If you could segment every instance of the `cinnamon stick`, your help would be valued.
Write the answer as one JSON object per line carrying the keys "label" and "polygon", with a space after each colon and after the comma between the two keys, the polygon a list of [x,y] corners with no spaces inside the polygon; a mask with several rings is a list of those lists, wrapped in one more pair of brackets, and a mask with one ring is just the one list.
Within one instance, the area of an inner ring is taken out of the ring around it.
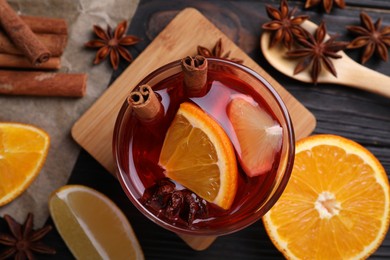
{"label": "cinnamon stick", "polygon": [[66,35],[68,34],[68,30],[66,21],[63,19],[54,18],[42,17],[28,16],[20,15],[21,19],[27,24],[34,33],[39,34],[59,34]]}
{"label": "cinnamon stick", "polygon": [[53,70],[59,69],[61,66],[61,62],[59,57],[51,57],[47,62],[40,64],[36,66],[32,64],[31,63],[25,56],[0,53],[0,68],[11,68],[32,69]]}
{"label": "cinnamon stick", "polygon": [[193,97],[203,96],[206,92],[207,72],[208,64],[207,59],[202,56],[198,55],[194,57],[189,56],[181,60],[182,69],[184,76],[184,84],[185,90],[188,96]]}
{"label": "cinnamon stick", "polygon": [[[57,57],[61,56],[66,46],[67,40],[67,35],[57,34],[35,34],[36,38],[46,47],[53,57]],[[1,32],[0,33],[0,53],[15,54],[20,55],[24,52],[15,45],[8,36]]]}
{"label": "cinnamon stick", "polygon": [[51,96],[72,97],[81,97],[85,95],[86,91],[86,82],[87,78],[86,74],[66,74],[62,73],[21,71],[0,70],[0,94],[17,95]]}
{"label": "cinnamon stick", "polygon": [[131,92],[127,99],[128,104],[132,107],[136,117],[143,123],[150,123],[155,122],[162,116],[163,112],[163,108],[161,103],[156,94],[149,85],[141,85],[135,89]]}
{"label": "cinnamon stick", "polygon": [[9,5],[5,0],[0,0],[0,24],[12,41],[27,58],[34,64],[39,64],[45,62],[50,58],[50,54],[49,50],[45,47],[31,30],[23,21],[19,16]]}

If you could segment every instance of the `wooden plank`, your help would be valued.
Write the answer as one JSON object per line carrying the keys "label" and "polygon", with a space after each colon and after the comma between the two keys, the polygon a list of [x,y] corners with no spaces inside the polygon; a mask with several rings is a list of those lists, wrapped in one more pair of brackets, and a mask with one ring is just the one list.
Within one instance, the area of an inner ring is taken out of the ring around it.
{"label": "wooden plank", "polygon": [[[126,97],[133,87],[143,78],[152,71],[169,62],[180,59],[188,55],[195,55],[197,45],[209,46],[215,39],[222,38],[225,48],[231,50],[231,56],[244,60],[244,64],[262,75],[280,94],[289,110],[294,126],[296,138],[298,139],[308,135],[314,130],[316,123],[315,117],[277,82],[246,54],[240,49],[198,11],[192,8],[187,8],[179,13],[169,24],[108,89],[96,102],[74,125],[72,129],[72,135],[75,140],[110,172],[114,175],[115,169],[111,145],[114,126],[117,114]],[[206,248],[216,238],[212,237],[207,239],[207,243],[198,239],[193,240],[189,237],[184,237],[185,241],[192,247],[199,250]]]}
{"label": "wooden plank", "polygon": [[357,0],[347,0],[345,1],[347,6],[350,6],[366,8],[378,8],[382,10],[380,11],[384,11],[386,9],[390,10],[390,2],[387,0],[371,0],[367,1]]}

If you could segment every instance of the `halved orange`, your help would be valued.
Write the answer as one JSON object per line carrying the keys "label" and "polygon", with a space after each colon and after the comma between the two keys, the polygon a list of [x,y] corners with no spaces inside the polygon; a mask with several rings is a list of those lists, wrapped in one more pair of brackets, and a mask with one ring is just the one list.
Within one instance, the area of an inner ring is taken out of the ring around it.
{"label": "halved orange", "polygon": [[182,185],[195,193],[202,198],[219,206],[224,209],[229,209],[234,200],[237,188],[237,164],[233,147],[228,136],[219,124],[199,107],[189,102],[186,102],[181,104],[177,113],[167,132],[159,159],[159,165],[165,169],[166,176]]}
{"label": "halved orange", "polygon": [[45,131],[34,126],[25,124],[0,122],[0,206],[8,203],[21,194],[31,183],[36,177],[40,171],[45,161],[48,152],[50,141],[50,137]]}
{"label": "halved orange", "polygon": [[387,176],[383,167],[373,154],[363,147],[355,142],[342,137],[331,135],[317,135],[303,139],[297,143],[294,167],[290,180],[284,192],[276,204],[263,218],[266,230],[273,243],[287,258],[294,259],[365,259],[378,248],[383,240],[389,227],[389,184]]}

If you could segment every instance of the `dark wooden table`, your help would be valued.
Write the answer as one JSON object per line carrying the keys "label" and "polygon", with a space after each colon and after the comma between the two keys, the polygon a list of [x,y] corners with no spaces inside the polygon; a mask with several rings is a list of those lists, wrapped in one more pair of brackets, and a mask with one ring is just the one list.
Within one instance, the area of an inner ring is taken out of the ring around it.
{"label": "dark wooden table", "polygon": [[[133,49],[133,55],[137,56],[178,12],[184,8],[190,6],[197,8],[277,80],[317,117],[317,126],[314,133],[328,133],[340,135],[357,141],[375,154],[384,166],[388,174],[390,174],[390,100],[376,95],[343,86],[322,84],[317,86],[296,81],[283,75],[271,67],[264,58],[259,47],[259,38],[261,34],[261,24],[269,20],[265,11],[265,4],[279,5],[279,1],[264,0],[242,1],[204,1],[176,0],[172,1],[158,0],[142,0],[129,29],[129,33],[141,37],[145,40]],[[234,234],[218,238],[209,249],[199,252],[190,249],[180,238],[149,221],[134,208],[122,191],[118,182],[85,151],[81,151],[69,182],[87,185],[107,194],[126,214],[135,231],[147,259],[282,259],[283,257],[275,248],[269,239],[260,221],[245,229]],[[312,21],[318,23],[322,20],[326,20],[330,34],[338,33],[342,39],[350,40],[352,36],[347,33],[345,25],[359,24],[359,14],[363,10],[376,19],[382,16],[384,25],[390,25],[390,0],[346,0],[347,5],[345,9],[334,9],[330,14],[326,14],[319,8],[303,10],[303,1],[288,1],[290,6],[298,6],[299,12],[310,15]],[[40,256],[39,259],[69,259],[73,258],[55,229],[45,238],[46,243],[55,247],[59,253],[53,257]],[[390,237],[389,233],[380,248],[372,255],[370,259],[390,259]],[[373,59],[365,65],[370,68],[390,76],[390,63]],[[121,63],[119,70],[113,74],[112,81],[124,70],[127,64]],[[358,61],[359,51],[347,51],[348,55]],[[4,221],[0,219],[0,229],[5,227]],[[47,223],[53,223],[50,218]]]}

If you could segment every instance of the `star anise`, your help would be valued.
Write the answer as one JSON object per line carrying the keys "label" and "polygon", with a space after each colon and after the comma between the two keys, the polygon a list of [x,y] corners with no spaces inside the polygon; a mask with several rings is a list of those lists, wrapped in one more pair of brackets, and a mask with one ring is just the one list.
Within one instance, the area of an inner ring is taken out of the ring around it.
{"label": "star anise", "polygon": [[129,62],[131,62],[133,59],[130,53],[124,46],[130,46],[135,44],[139,42],[141,39],[133,35],[125,35],[127,27],[127,21],[122,21],[113,32],[110,26],[107,26],[107,30],[105,32],[99,25],[94,25],[94,32],[99,39],[92,40],[84,44],[86,47],[95,48],[99,48],[99,49],[94,60],[94,64],[98,64],[108,56],[110,56],[110,60],[113,67],[115,71],[118,67],[120,56]]}
{"label": "star anise", "polygon": [[33,229],[33,215],[29,213],[26,220],[24,224],[22,225],[18,223],[9,215],[5,215],[4,217],[9,227],[11,234],[7,234],[3,233],[0,234],[0,243],[9,247],[9,248],[0,253],[0,259],[5,259],[14,256],[15,259],[34,259],[33,253],[48,254],[54,254],[57,252],[52,248],[39,241],[53,228],[49,225],[35,231]]}
{"label": "star anise", "polygon": [[317,29],[313,35],[307,32],[307,38],[298,38],[298,42],[304,47],[287,52],[287,57],[299,58],[303,59],[296,65],[294,72],[294,74],[298,74],[304,70],[311,65],[311,77],[315,85],[316,84],[323,65],[324,65],[326,69],[336,77],[337,77],[337,73],[331,60],[331,58],[336,59],[341,58],[341,55],[338,55],[337,52],[345,48],[348,43],[344,42],[339,42],[335,41],[336,36],[331,36],[328,40],[324,41],[327,33],[326,27],[324,22],[322,22]]}
{"label": "star anise", "polygon": [[286,48],[290,49],[292,45],[295,36],[302,36],[302,29],[300,25],[310,17],[306,15],[302,15],[294,17],[294,15],[297,9],[295,8],[290,12],[286,0],[282,0],[280,4],[279,10],[269,5],[266,6],[267,13],[269,17],[273,20],[262,25],[262,29],[273,31],[272,39],[270,43],[270,47],[274,47],[277,43],[282,42]]}
{"label": "star anise", "polygon": [[207,48],[199,45],[197,48],[197,50],[198,54],[202,56],[207,58],[210,57],[219,58],[228,59],[236,63],[242,64],[243,62],[243,60],[235,58],[229,58],[230,54],[230,51],[229,51],[224,54],[223,53],[222,39],[220,38],[216,43],[212,50],[210,50]]}
{"label": "star anise", "polygon": [[308,8],[319,5],[322,1],[323,7],[325,9],[326,13],[330,13],[331,9],[332,11],[333,4],[335,4],[340,8],[344,8],[345,6],[345,1],[343,0],[306,0],[305,7],[306,8]]}
{"label": "star anise", "polygon": [[365,47],[361,60],[362,64],[363,64],[370,59],[375,51],[376,53],[382,60],[387,61],[388,59],[388,49],[390,46],[390,26],[386,26],[381,28],[382,19],[380,17],[374,24],[371,18],[365,13],[361,11],[360,18],[361,22],[361,26],[347,26],[348,30],[358,35],[346,48],[351,49],[361,48]]}

